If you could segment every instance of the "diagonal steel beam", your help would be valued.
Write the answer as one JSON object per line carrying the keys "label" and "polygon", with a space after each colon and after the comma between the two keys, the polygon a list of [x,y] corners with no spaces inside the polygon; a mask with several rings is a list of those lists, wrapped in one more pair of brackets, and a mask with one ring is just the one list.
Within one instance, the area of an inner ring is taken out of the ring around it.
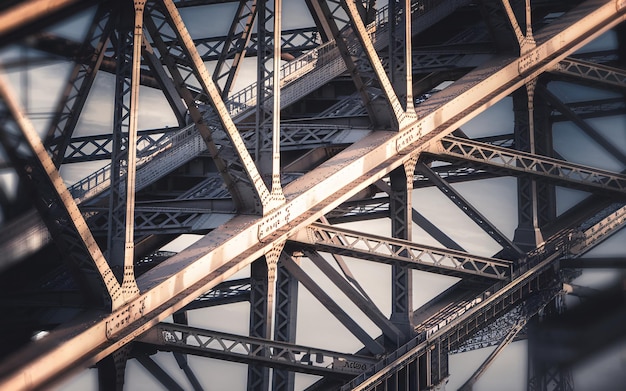
{"label": "diagonal steel beam", "polygon": [[[201,139],[213,160],[237,206],[240,211],[253,211],[259,208],[259,203],[254,186],[247,186],[250,182],[246,175],[244,166],[239,165],[238,155],[233,145],[224,132],[225,144],[217,146],[219,140],[216,139],[217,127],[207,123],[205,116],[197,105],[197,86],[191,87],[190,83],[195,83],[201,84],[199,75],[202,70],[207,83],[212,84],[212,80],[208,76],[208,72],[202,62],[197,60],[192,64],[188,64],[192,60],[186,60],[190,55],[183,46],[182,39],[175,36],[168,38],[170,43],[166,43],[167,33],[172,34],[169,30],[176,30],[170,17],[155,4],[150,4],[153,5],[146,10],[151,17],[146,18],[145,23],[153,39],[153,44],[159,52],[166,67],[173,78],[179,94],[186,104]],[[186,54],[184,61],[174,58],[182,54]],[[233,169],[233,165],[244,169],[242,170]],[[224,118],[228,117],[228,113],[223,113]],[[200,69],[191,65],[200,65]],[[239,142],[241,137],[235,136]],[[232,128],[235,128],[231,121]]]}
{"label": "diagonal steel beam", "polygon": [[[364,23],[360,15],[356,2],[342,0],[342,4],[349,18],[355,34],[363,48],[366,55],[382,89],[385,97],[395,117],[394,120],[400,127],[404,124],[405,120],[410,118],[410,113],[404,111],[403,106],[398,97],[378,55]],[[404,30],[412,28],[410,22],[404,26]],[[410,12],[410,6],[409,9],[405,9],[404,12]],[[405,33],[410,36],[410,30]],[[406,19],[410,19],[410,15]]]}
{"label": "diagonal steel beam", "polygon": [[382,313],[368,298],[363,296],[324,259],[317,251],[305,250],[304,255],[308,258],[360,309],[381,329],[384,335],[394,343],[398,343],[402,338],[402,332],[390,321]]}
{"label": "diagonal steel beam", "polygon": [[159,59],[155,53],[153,48],[146,38],[142,42],[143,48],[142,53],[144,61],[148,64],[150,71],[158,83],[176,118],[180,128],[185,127],[187,119],[186,116],[187,109],[178,93],[171,77],[166,73],[164,68]]}
{"label": "diagonal steel beam", "polygon": [[38,186],[38,198],[37,207],[51,234],[66,253],[71,269],[76,271],[79,284],[83,288],[88,300],[98,306],[110,309],[120,307],[123,301],[121,288],[93,237],[53,162],[46,151],[31,122],[26,118],[5,81],[0,79],[0,117],[1,123],[0,142],[23,178],[28,178]]}
{"label": "diagonal steel beam", "polygon": [[[273,240],[282,240],[311,223],[367,186],[386,175],[405,161],[407,151],[417,153],[427,149],[429,143],[457,129],[466,121],[556,64],[560,60],[624,20],[624,4],[611,0],[589,0],[565,14],[534,35],[538,46],[523,57],[502,57],[473,71],[425,103],[423,117],[395,132],[377,132],[348,148],[310,173],[302,180],[298,180],[285,187],[286,204],[262,218],[241,216],[203,238],[159,267],[154,268],[138,279],[141,295],[108,316],[96,316],[78,323],[69,323],[3,361],[0,365],[0,387],[15,389],[44,385],[53,378],[67,374],[69,369],[93,364],[127,343],[220,282],[256,259],[272,246]],[[123,325],[115,320],[128,319]]]}
{"label": "diagonal steel beam", "polygon": [[506,253],[516,259],[522,256],[523,251],[516,245],[483,215],[475,208],[458,192],[443,179],[423,163],[419,163],[416,168],[420,172],[424,175],[438,187],[441,192],[445,195],[478,226],[501,246],[502,246]]}
{"label": "diagonal steel beam", "polygon": [[272,203],[270,192],[264,183],[253,160],[248,152],[236,126],[231,118],[227,108],[204,63],[200,57],[197,50],[175,5],[171,0],[162,0],[163,5],[168,19],[170,20],[175,33],[182,44],[188,58],[191,62],[195,73],[203,91],[207,94],[228,137],[238,156],[239,161],[261,205],[259,206],[264,213],[268,212],[268,208],[276,207]]}
{"label": "diagonal steel beam", "polygon": [[293,259],[286,258],[282,261],[284,267],[318,300],[336,317],[338,321],[344,325],[356,338],[360,340],[372,355],[376,355],[384,353],[384,348],[373,338],[355,321],[305,272]]}

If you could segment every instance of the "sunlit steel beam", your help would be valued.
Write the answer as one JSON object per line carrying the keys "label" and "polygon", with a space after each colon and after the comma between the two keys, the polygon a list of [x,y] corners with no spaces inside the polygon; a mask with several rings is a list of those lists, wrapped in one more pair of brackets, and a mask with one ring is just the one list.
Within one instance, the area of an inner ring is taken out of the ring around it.
{"label": "sunlit steel beam", "polygon": [[[176,255],[163,265],[153,269],[138,280],[142,294],[109,316],[91,318],[91,322],[81,322],[83,327],[75,328],[68,324],[12,356],[0,365],[3,375],[0,386],[15,389],[23,388],[25,379],[30,379],[30,385],[43,385],[54,377],[64,375],[68,369],[91,364],[132,340],[167,316],[259,257],[276,240],[281,240],[313,222],[322,215],[400,165],[406,158],[403,151],[421,152],[432,138],[451,132],[467,120],[552,66],[558,61],[623,20],[623,6],[615,1],[590,0],[581,7],[573,9],[535,35],[538,47],[523,57],[504,57],[497,63],[491,63],[472,72],[457,82],[458,86],[442,91],[436,99],[430,99],[422,109],[431,111],[398,132],[380,132],[367,137],[310,173],[304,181],[295,181],[284,188],[288,203],[264,218],[242,216],[201,239],[182,253]],[[129,319],[123,326],[114,321],[119,318]]]}

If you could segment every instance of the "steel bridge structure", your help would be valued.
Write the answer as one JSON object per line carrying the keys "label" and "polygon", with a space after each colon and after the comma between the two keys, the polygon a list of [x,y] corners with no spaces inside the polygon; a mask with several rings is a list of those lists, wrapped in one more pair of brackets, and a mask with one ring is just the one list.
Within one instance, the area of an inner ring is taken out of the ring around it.
{"label": "steel bridge structure", "polygon": [[[124,389],[129,382],[128,362],[137,363],[167,390],[214,390],[201,368],[222,360],[245,366],[247,390],[443,390],[450,375],[449,354],[495,345],[494,351],[460,389],[469,390],[509,342],[528,337],[528,390],[572,390],[572,366],[626,336],[623,286],[600,297],[602,311],[579,310],[587,322],[579,328],[563,304],[565,294],[589,292],[571,282],[588,268],[625,269],[625,246],[616,256],[588,256],[626,225],[626,0],[105,0],[10,0],[0,3],[0,307],[0,390],[44,389],[61,385],[81,371],[96,371],[99,390]],[[247,307],[245,328],[225,321],[213,330],[195,321],[204,312],[235,305]],[[305,319],[331,318],[338,335],[301,335],[322,326],[302,324],[303,313],[321,308],[320,314]],[[446,288],[415,305],[433,278],[448,280]],[[484,120],[496,107],[509,119],[502,124]],[[34,83],[38,70],[52,64],[64,72],[46,73]],[[173,356],[176,366],[166,369],[156,357]],[[44,114],[30,108],[33,101],[50,103]],[[437,207],[424,209],[426,197],[438,197]],[[349,348],[332,339],[342,335],[350,341]],[[162,126],[143,125],[163,116]]]}

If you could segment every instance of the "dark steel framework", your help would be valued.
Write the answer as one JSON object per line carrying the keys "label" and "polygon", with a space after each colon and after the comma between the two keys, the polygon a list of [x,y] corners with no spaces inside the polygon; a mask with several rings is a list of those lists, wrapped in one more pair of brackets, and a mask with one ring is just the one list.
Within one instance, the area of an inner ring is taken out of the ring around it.
{"label": "dark steel framework", "polygon": [[[302,0],[303,26],[285,28],[282,0],[58,0],[13,1],[0,4],[0,62],[5,70],[0,85],[0,172],[15,179],[15,187],[0,187],[0,389],[40,389],[65,380],[79,368],[96,367],[100,389],[124,389],[127,360],[135,360],[168,389],[186,389],[153,357],[156,352],[171,352],[193,390],[211,389],[189,365],[190,356],[214,358],[246,364],[248,390],[296,390],[296,373],[319,376],[307,390],[426,390],[443,386],[450,374],[448,354],[496,344],[498,348],[462,387],[469,390],[499,353],[530,324],[528,390],[573,390],[571,366],[598,350],[584,343],[568,357],[548,353],[568,342],[567,312],[563,305],[564,288],[586,267],[625,268],[623,252],[614,258],[588,259],[585,254],[622,229],[626,221],[626,149],[623,126],[600,130],[594,119],[624,117],[626,2],[619,0],[388,0]],[[340,352],[299,343],[297,332],[304,288],[359,342],[354,352]],[[456,185],[462,183],[479,188],[484,179],[515,177],[517,226],[510,236]],[[433,188],[469,219],[454,225],[483,233],[498,249],[487,257],[464,249],[472,244],[448,225],[419,211],[421,190]],[[249,303],[249,334],[244,336],[204,329],[189,322],[194,311],[237,303]],[[22,82],[21,99],[7,79],[15,65],[26,67],[37,61],[68,63],[69,74],[59,92]],[[115,80],[110,133],[95,134],[82,119],[100,74]],[[138,129],[139,100],[145,89],[161,91],[175,121],[162,129]],[[590,330],[612,329],[592,341],[601,347],[623,338],[623,300],[599,298],[611,304],[593,312]],[[501,100],[511,102],[511,126],[491,136],[472,136],[468,122]],[[388,265],[389,315],[359,278],[353,259]],[[413,302],[417,271],[456,277],[459,281],[418,309]],[[564,154],[553,129],[564,122],[582,135],[578,151],[595,151],[601,164]],[[31,120],[26,96],[30,89],[55,97],[48,123],[40,129]],[[228,30],[210,34],[184,17],[194,13],[210,18],[232,16]],[[60,174],[64,169],[98,161],[108,164],[68,187]],[[80,39],[64,37],[52,30],[78,14],[88,21]],[[558,93],[562,85],[603,91],[575,102]],[[177,253],[162,249],[183,234],[198,234],[200,239]],[[586,197],[560,211],[559,188],[575,189]],[[577,51],[604,33],[613,37],[614,46],[598,51]],[[373,334],[342,301],[348,299],[376,330]],[[256,83],[235,92],[236,84],[243,74],[256,75]],[[545,346],[544,329],[564,336]],[[390,226],[385,235],[368,233],[372,226]],[[231,279],[243,269],[246,277]]]}

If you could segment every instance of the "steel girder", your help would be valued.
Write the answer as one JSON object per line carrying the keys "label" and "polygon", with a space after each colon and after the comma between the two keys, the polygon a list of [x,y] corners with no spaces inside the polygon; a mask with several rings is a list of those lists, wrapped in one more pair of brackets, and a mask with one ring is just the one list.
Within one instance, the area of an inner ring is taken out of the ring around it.
{"label": "steel girder", "polygon": [[[207,255],[200,258],[187,254],[175,256],[175,260],[192,262],[194,271],[203,266],[211,259],[217,260],[210,250],[219,248],[219,252],[229,254],[227,262],[232,261],[232,267],[236,269],[249,262],[255,257],[267,251],[265,243],[275,240],[276,236],[284,238],[289,233],[307,224],[324,212],[356,192],[372,175],[379,178],[401,164],[404,159],[397,153],[423,142],[415,138],[417,123],[421,124],[420,135],[428,133],[435,129],[436,125],[447,124],[441,132],[451,131],[461,118],[455,118],[456,114],[464,117],[472,114],[487,104],[523,83],[519,74],[520,68],[523,76],[533,77],[533,71],[540,72],[547,68],[551,60],[551,50],[562,49],[567,52],[583,41],[577,41],[572,47],[563,47],[563,42],[571,43],[581,34],[591,34],[584,38],[588,38],[621,19],[614,14],[616,5],[606,3],[605,8],[612,7],[611,14],[596,15],[588,20],[598,19],[594,27],[588,26],[584,28],[578,25],[579,31],[570,36],[566,33],[559,37],[561,43],[549,49],[540,42],[536,54],[548,63],[534,62],[531,68],[525,68],[524,60],[514,60],[511,67],[504,66],[505,72],[500,73],[501,81],[486,83],[467,90],[472,91],[471,98],[465,97],[454,102],[461,107],[450,104],[442,105],[446,109],[432,111],[442,118],[435,119],[434,115],[424,115],[424,119],[402,129],[399,135],[382,133],[371,136],[342,155],[342,159],[349,158],[343,165],[331,166],[336,159],[317,170],[310,178],[325,178],[325,174],[340,172],[344,183],[346,177],[352,179],[347,185],[332,185],[332,191],[324,191],[323,187],[334,182],[328,179],[320,179],[315,189],[321,191],[322,198],[314,198],[312,193],[301,184],[294,184],[288,204],[271,215],[260,220],[249,217],[239,217],[235,223],[238,229],[237,239],[246,244],[243,249],[236,249],[233,243],[223,242],[224,246],[212,242],[222,234],[233,233],[225,229],[208,237],[194,248],[197,250],[205,245],[201,252]],[[217,279],[225,278],[228,273],[222,274],[228,266],[222,267],[214,275],[199,278],[191,276],[191,270],[180,269],[175,272],[185,283],[188,290],[183,295],[180,291],[170,290],[174,282],[163,275],[158,275],[164,270],[155,270],[144,278],[141,282],[143,290],[142,298],[124,307],[117,314],[132,320],[122,327],[116,327],[112,317],[108,327],[103,317],[91,331],[93,336],[85,339],[95,341],[107,334],[114,339],[118,337],[127,336],[113,342],[100,339],[104,344],[121,346],[140,332],[142,322],[147,321],[139,315],[145,314],[153,320],[180,305],[184,305],[186,298],[176,303],[173,300],[167,304],[165,299],[157,299],[157,296],[173,298],[177,293],[188,298],[199,293],[208,286],[213,285]],[[367,145],[367,155],[371,162],[354,156],[354,149]],[[360,167],[351,174],[345,167]],[[235,261],[235,256],[243,251],[245,255]],[[600,28],[600,19],[604,22],[611,21]],[[452,101],[453,94],[443,94]],[[492,94],[500,86],[503,90]],[[118,330],[123,333],[113,338]],[[337,190],[341,190],[339,195],[333,195]],[[475,100],[476,97],[487,98]],[[170,292],[162,295],[159,292]],[[311,212],[312,207],[318,208]],[[162,310],[171,305],[170,309]],[[64,332],[59,331],[58,337]],[[195,284],[197,289],[191,288]],[[387,168],[381,167],[388,164]]]}
{"label": "steel girder", "polygon": [[409,240],[390,239],[349,230],[315,223],[300,231],[289,239],[299,243],[313,246],[321,250],[344,255],[376,261],[390,263],[443,274],[461,277],[465,274],[497,279],[508,279],[512,272],[512,263],[508,261],[474,256],[463,252],[414,244]]}
{"label": "steel girder", "polygon": [[[532,316],[541,308],[553,300],[562,288],[559,280],[555,278],[555,266],[562,257],[575,256],[584,253],[599,243],[594,240],[604,236],[596,236],[596,230],[604,228],[614,230],[623,226],[626,213],[626,207],[614,207],[609,215],[599,221],[595,215],[587,216],[589,222],[597,222],[589,227],[587,223],[580,224],[580,235],[560,234],[548,239],[544,245],[528,254],[528,261],[518,270],[510,281],[496,283],[470,301],[465,300],[458,302],[452,307],[438,313],[419,327],[420,332],[418,336],[376,365],[377,369],[367,371],[343,386],[341,390],[373,390],[386,379],[396,376],[404,367],[404,363],[411,362],[425,356],[430,360],[433,356],[427,356],[431,350],[443,345],[452,350],[456,349],[471,336],[497,318],[502,317],[517,306],[524,305],[527,318]],[[425,389],[435,383],[428,383],[421,387]]]}
{"label": "steel girder", "polygon": [[[137,341],[158,346],[160,350],[174,351],[202,356],[223,358],[234,361],[243,362],[254,362],[316,375],[328,375],[348,378],[371,366],[376,361],[368,356],[360,356],[309,347],[281,341],[272,341],[264,339],[223,333],[176,324],[160,323],[142,336]],[[357,364],[352,367],[344,364],[349,362]],[[265,350],[269,355],[262,354]]]}
{"label": "steel girder", "polygon": [[467,139],[463,139],[448,135],[432,148],[432,152],[442,157],[451,156],[462,158],[463,160],[483,163],[504,168],[511,171],[518,171],[541,177],[547,177],[555,181],[564,180],[562,185],[583,188],[596,188],[617,196],[623,195],[626,184],[626,177],[622,174],[597,169],[556,159],[495,146]]}

